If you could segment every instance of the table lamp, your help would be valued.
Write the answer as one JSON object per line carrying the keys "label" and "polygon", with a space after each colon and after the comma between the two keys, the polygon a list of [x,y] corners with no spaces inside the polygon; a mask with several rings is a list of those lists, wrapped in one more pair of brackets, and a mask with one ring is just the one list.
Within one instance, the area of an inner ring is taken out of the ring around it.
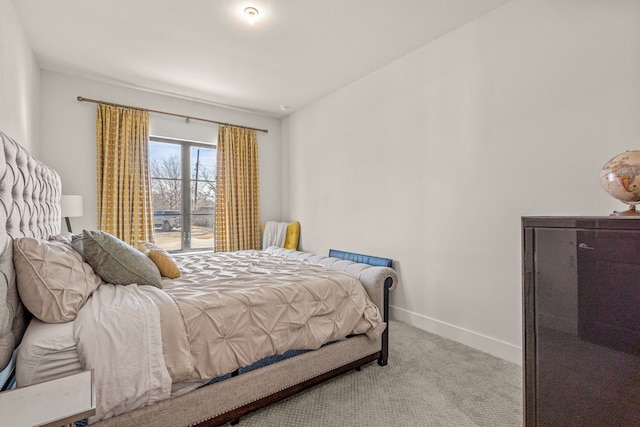
{"label": "table lamp", "polygon": [[66,221],[68,232],[72,232],[69,217],[83,217],[83,200],[81,195],[61,195],[61,212]]}

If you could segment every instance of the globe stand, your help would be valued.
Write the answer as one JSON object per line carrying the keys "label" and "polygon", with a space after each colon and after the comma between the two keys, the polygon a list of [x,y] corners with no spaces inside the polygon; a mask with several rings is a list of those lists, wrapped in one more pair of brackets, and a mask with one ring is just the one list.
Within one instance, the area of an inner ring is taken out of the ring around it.
{"label": "globe stand", "polygon": [[615,211],[610,215],[613,216],[640,216],[640,212],[636,211],[636,205],[634,204],[630,204],[628,210],[624,211]]}

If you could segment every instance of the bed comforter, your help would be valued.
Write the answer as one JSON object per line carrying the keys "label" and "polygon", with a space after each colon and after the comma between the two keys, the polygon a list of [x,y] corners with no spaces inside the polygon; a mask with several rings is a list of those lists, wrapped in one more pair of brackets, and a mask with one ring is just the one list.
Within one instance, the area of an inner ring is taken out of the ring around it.
{"label": "bed comforter", "polygon": [[[370,300],[360,282],[349,274],[302,260],[289,258],[262,251],[242,251],[233,253],[206,253],[177,256],[183,274],[179,279],[163,279],[163,290],[148,286],[135,287],[142,292],[130,290],[132,301],[117,303],[128,307],[126,317],[133,315],[129,311],[143,310],[145,314],[111,327],[100,326],[108,318],[115,323],[111,292],[96,292],[82,311],[88,311],[77,318],[75,329],[81,363],[94,369],[97,384],[98,406],[96,419],[114,415],[113,406],[117,404],[119,413],[132,409],[118,402],[104,402],[105,408],[100,408],[99,383],[112,381],[121,359],[131,363],[130,351],[135,351],[136,358],[145,360],[145,369],[127,369],[127,375],[135,375],[136,370],[144,377],[138,383],[152,382],[144,378],[165,378],[162,373],[150,373],[149,369],[165,369],[173,383],[217,377],[253,363],[265,357],[294,349],[316,349],[325,343],[352,334],[366,334],[372,339],[378,338],[385,328],[379,310]],[[141,352],[158,352],[158,332],[161,337],[164,366],[160,366]],[[107,341],[115,350],[108,352],[80,344],[84,339],[94,344]],[[166,379],[158,385],[160,391],[136,390],[152,399],[166,392]],[[128,400],[140,406],[139,399],[126,396]],[[129,346],[136,335],[140,335],[134,347]],[[114,334],[114,327],[123,329]],[[138,381],[129,377],[127,382]],[[121,336],[125,341],[117,342]]]}

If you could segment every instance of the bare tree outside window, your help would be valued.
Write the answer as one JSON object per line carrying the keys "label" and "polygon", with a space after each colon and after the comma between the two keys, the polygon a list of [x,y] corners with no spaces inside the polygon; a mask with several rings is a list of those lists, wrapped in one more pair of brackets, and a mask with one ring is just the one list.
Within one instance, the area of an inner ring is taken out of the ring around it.
{"label": "bare tree outside window", "polygon": [[173,155],[168,157],[150,158],[150,172],[152,177],[151,186],[153,206],[161,206],[170,210],[180,210],[182,205],[181,188],[181,164],[178,156]]}

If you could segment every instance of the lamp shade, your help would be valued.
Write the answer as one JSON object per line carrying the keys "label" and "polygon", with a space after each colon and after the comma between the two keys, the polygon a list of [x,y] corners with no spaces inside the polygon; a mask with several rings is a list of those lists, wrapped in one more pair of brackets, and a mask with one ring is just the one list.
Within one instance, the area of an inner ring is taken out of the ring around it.
{"label": "lamp shade", "polygon": [[61,213],[62,217],[79,217],[83,216],[83,199],[81,195],[61,195]]}

